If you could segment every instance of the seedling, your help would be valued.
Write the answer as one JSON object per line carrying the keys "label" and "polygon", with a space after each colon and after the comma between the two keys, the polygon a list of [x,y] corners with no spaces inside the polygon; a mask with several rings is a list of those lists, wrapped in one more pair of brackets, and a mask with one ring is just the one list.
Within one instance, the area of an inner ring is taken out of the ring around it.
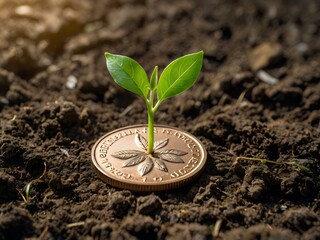
{"label": "seedling", "polygon": [[132,59],[126,56],[110,54],[111,53],[105,53],[107,69],[115,82],[125,89],[142,97],[146,105],[148,114],[148,142],[147,153],[151,155],[154,151],[154,116],[161,103],[165,100],[187,90],[194,84],[197,79],[201,69],[203,60],[203,51],[186,55],[175,60],[168,65],[158,78],[158,66],[155,66],[149,80],[145,71],[139,63]]}
{"label": "seedling", "polygon": [[46,164],[46,162],[44,162],[44,170],[42,174],[39,178],[32,180],[25,186],[25,195],[21,192],[19,190],[19,192],[25,203],[27,203],[29,201],[30,197],[31,185],[32,187],[33,181],[40,179],[42,179],[43,178],[45,174],[47,169]]}
{"label": "seedling", "polygon": [[242,157],[236,157],[235,160],[234,164],[238,162],[240,160],[257,161],[263,164],[269,163],[273,164],[282,165],[289,165],[294,166],[298,168],[303,171],[307,172],[311,172],[312,171],[308,168],[304,166],[299,164],[295,161],[292,161],[278,162],[266,159],[258,158],[244,157],[240,156]]}

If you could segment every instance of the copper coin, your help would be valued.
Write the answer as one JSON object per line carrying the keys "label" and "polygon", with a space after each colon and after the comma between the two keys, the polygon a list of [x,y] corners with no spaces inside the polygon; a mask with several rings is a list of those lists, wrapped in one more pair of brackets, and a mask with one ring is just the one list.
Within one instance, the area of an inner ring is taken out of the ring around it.
{"label": "copper coin", "polygon": [[204,147],[197,138],[185,131],[172,127],[160,125],[156,125],[154,129],[154,152],[151,154],[147,154],[147,125],[134,125],[115,130],[101,137],[94,145],[92,151],[92,160],[93,166],[100,178],[112,186],[140,192],[157,191],[168,190],[182,186],[193,180],[201,171],[205,165],[207,154]]}

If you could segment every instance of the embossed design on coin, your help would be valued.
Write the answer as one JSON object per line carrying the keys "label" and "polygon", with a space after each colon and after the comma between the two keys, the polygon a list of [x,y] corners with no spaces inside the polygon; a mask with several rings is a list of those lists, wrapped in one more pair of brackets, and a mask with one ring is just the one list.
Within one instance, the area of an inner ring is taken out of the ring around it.
{"label": "embossed design on coin", "polygon": [[113,153],[111,156],[126,161],[122,165],[122,167],[129,167],[134,166],[139,164],[138,169],[139,173],[143,176],[150,172],[154,166],[161,171],[168,172],[167,166],[164,161],[175,163],[184,163],[184,160],[179,156],[183,156],[187,154],[187,152],[181,151],[174,149],[166,149],[161,151],[157,151],[164,147],[168,144],[169,140],[168,138],[158,141],[154,142],[154,151],[152,154],[148,154],[147,151],[148,143],[146,139],[140,134],[135,134],[135,144],[144,151],[130,150],[124,150]]}
{"label": "embossed design on coin", "polygon": [[154,152],[148,155],[147,150],[148,143],[147,139],[148,131],[147,125],[136,125],[126,127],[110,132],[99,139],[94,145],[92,149],[92,160],[93,166],[99,177],[112,186],[145,192],[150,191],[161,191],[179,187],[193,180],[201,171],[205,165],[206,157],[206,152],[200,141],[189,133],[176,128],[160,125],[156,125],[154,129]]}

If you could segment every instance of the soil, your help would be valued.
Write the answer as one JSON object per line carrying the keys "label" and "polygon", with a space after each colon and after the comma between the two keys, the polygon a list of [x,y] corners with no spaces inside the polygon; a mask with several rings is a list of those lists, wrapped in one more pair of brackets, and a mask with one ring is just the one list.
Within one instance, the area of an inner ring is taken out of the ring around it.
{"label": "soil", "polygon": [[[320,154],[320,1],[225,1],[205,0],[201,1],[111,0],[7,0],[0,3],[0,120],[0,239],[213,239],[304,239],[320,239]],[[129,56],[139,61],[150,73],[156,64],[162,69],[175,58],[203,49],[205,53],[203,69],[198,81],[192,89],[164,103],[156,114],[156,123],[179,127],[198,137],[207,148],[208,158],[205,170],[195,182],[177,190],[157,193],[141,194],[111,187],[100,180],[91,168],[90,150],[96,140],[107,132],[129,125],[147,123],[147,114],[142,100],[115,85],[106,70],[104,56],[105,51]],[[305,171],[288,164],[264,164],[255,161],[235,160],[239,156],[264,158],[279,163],[294,161],[311,170]],[[29,197],[24,200],[26,186],[31,182]]]}

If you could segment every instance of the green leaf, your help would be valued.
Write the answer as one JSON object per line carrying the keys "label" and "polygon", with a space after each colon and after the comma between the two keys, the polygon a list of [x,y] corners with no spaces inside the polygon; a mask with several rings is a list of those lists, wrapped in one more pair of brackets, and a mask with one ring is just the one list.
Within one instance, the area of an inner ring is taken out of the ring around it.
{"label": "green leaf", "polygon": [[130,91],[141,96],[146,99],[148,94],[148,90],[150,86],[147,75],[145,71],[138,62],[128,57],[120,55],[116,55],[108,53],[105,53],[106,63],[109,72],[116,83],[125,89]]}
{"label": "green leaf", "polygon": [[28,200],[30,195],[30,191],[32,183],[32,181],[28,183],[25,190],[26,196],[26,200]]}
{"label": "green leaf", "polygon": [[154,91],[157,85],[158,79],[158,66],[155,66],[155,67],[150,78],[150,86],[152,91]]}
{"label": "green leaf", "polygon": [[192,54],[186,55],[177,59],[172,62],[165,68],[160,77],[158,85],[158,100],[162,101],[168,98],[176,95],[190,88],[195,82],[200,72],[202,66],[203,58],[203,51]]}

